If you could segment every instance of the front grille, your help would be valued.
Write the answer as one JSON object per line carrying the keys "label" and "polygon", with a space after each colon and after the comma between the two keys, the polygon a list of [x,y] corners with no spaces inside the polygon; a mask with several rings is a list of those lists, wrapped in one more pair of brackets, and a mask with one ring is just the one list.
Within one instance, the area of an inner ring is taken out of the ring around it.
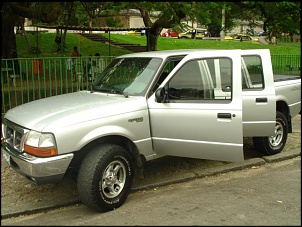
{"label": "front grille", "polygon": [[25,133],[29,131],[29,130],[24,128],[5,119],[4,118],[4,122],[2,125],[2,135],[5,143],[9,144],[12,147],[21,153],[23,149],[22,138],[25,134]]}

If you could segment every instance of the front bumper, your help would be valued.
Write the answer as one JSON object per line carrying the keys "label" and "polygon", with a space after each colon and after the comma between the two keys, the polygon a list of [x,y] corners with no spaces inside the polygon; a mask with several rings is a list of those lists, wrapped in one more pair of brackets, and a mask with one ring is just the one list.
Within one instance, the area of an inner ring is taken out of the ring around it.
{"label": "front bumper", "polygon": [[2,153],[5,159],[11,168],[12,168],[17,172],[25,176],[38,184],[49,184],[56,183],[60,182],[63,178],[74,155],[75,154],[67,154],[51,157],[45,158],[41,158],[30,155],[26,153],[21,153],[13,149],[7,145],[2,143],[1,148]]}

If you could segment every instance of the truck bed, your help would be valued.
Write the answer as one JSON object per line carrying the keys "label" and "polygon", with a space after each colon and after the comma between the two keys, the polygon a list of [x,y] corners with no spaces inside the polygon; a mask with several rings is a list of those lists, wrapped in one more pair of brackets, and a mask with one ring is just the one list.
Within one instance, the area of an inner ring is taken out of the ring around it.
{"label": "truck bed", "polygon": [[275,82],[280,81],[290,80],[301,79],[301,76],[297,75],[292,75],[278,74],[274,74],[274,80]]}
{"label": "truck bed", "polygon": [[294,117],[295,116],[300,113],[301,113],[301,76],[295,75],[280,75],[276,74],[278,75],[274,75],[274,84],[276,93],[276,97],[277,103],[281,102],[279,103],[286,102],[290,110],[290,115]]}

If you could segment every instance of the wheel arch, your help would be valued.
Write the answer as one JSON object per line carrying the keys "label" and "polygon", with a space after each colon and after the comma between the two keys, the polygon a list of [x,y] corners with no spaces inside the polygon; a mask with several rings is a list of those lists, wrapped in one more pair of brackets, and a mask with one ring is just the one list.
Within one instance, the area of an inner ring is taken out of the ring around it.
{"label": "wheel arch", "polygon": [[288,124],[288,132],[291,133],[292,131],[292,125],[290,111],[288,106],[286,102],[281,100],[279,101],[277,101],[276,106],[276,111],[280,112],[284,114],[287,120]]}
{"label": "wheel arch", "polygon": [[135,144],[135,143],[128,138],[123,136],[117,135],[110,135],[99,138],[98,138],[90,142],[78,151],[74,152],[75,156],[72,161],[70,165],[72,168],[76,168],[76,170],[80,166],[82,161],[92,148],[99,145],[107,143],[118,145],[124,148],[128,151],[131,156],[136,167],[141,168],[144,162],[143,157],[139,152]]}

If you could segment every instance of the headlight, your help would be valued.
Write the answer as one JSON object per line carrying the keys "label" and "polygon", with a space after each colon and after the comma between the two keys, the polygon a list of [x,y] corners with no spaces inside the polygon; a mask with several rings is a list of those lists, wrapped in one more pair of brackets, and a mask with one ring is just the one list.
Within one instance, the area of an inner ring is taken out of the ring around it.
{"label": "headlight", "polygon": [[28,153],[35,156],[46,157],[57,155],[57,149],[55,141],[54,135],[49,133],[41,133],[34,131],[29,131],[25,137],[24,138],[24,152]]}

